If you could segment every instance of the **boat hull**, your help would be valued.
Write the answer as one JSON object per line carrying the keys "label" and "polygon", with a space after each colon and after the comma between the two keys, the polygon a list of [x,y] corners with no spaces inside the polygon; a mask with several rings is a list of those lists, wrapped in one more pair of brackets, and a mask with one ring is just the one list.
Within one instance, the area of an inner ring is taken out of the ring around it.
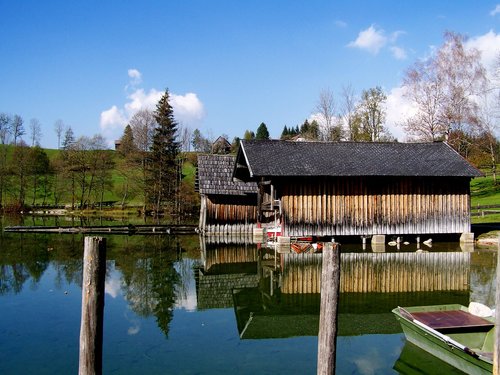
{"label": "boat hull", "polygon": [[[442,360],[468,374],[492,374],[492,364],[490,360],[480,355],[476,355],[460,348],[443,339],[443,335],[433,333],[432,330],[427,330],[421,326],[403,316],[400,312],[398,308],[392,311],[399,322],[408,341],[414,344],[430,354]],[[450,305],[450,309],[455,307],[458,305]],[[443,306],[438,307],[443,309]]]}

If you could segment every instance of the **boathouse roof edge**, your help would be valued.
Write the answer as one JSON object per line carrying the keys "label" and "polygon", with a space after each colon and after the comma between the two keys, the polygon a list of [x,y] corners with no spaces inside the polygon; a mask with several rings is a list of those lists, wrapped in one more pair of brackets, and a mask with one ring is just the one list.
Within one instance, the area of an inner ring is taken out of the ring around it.
{"label": "boathouse roof edge", "polygon": [[471,178],[482,176],[481,172],[467,161],[445,142],[412,143],[380,142],[299,142],[276,140],[242,140],[238,152],[233,172],[233,179],[243,181],[255,180],[260,177],[303,177],[326,176],[407,176],[430,177],[467,177]]}

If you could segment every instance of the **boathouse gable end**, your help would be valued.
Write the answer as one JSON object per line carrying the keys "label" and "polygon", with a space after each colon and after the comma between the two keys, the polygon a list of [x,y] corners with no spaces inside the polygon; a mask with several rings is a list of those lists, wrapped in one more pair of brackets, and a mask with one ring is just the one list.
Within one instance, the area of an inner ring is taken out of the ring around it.
{"label": "boathouse gable end", "polygon": [[257,141],[242,141],[243,146],[237,156],[233,175],[234,179],[259,181],[260,197],[269,197],[270,203],[266,205],[265,199],[259,199],[259,212],[274,209],[279,216],[283,235],[290,236],[316,235],[321,236],[389,234],[461,233],[470,231],[470,178],[481,176],[480,172],[445,143],[377,143],[343,142],[337,143],[319,142]]}
{"label": "boathouse gable end", "polygon": [[[256,223],[257,213],[257,184],[254,182],[240,182],[232,180],[232,175],[235,162],[235,155],[198,155],[197,181],[196,185],[200,194],[200,218],[199,227],[202,232],[213,232],[214,227],[220,228],[220,226],[251,226]],[[241,231],[249,231],[244,227]]]}

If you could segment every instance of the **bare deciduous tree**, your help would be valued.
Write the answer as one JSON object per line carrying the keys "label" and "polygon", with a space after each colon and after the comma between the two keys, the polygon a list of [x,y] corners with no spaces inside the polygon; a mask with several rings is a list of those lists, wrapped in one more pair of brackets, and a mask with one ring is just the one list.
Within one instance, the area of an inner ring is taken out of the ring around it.
{"label": "bare deciduous tree", "polygon": [[8,143],[9,136],[11,131],[10,124],[11,124],[11,120],[10,116],[5,113],[0,113],[0,143],[3,145]]}
{"label": "bare deciduous tree", "polygon": [[156,122],[153,111],[147,109],[143,109],[136,112],[131,119],[129,123],[132,129],[135,144],[140,151],[145,152],[149,151],[153,142],[153,138]]}
{"label": "bare deciduous tree", "polygon": [[338,122],[335,121],[335,99],[332,90],[328,89],[324,89],[320,92],[318,101],[316,105],[315,110],[319,118],[321,140],[335,140],[337,141],[341,139],[332,139],[331,134],[336,134],[340,135],[341,132],[333,130],[334,126],[338,126]]}
{"label": "bare deciduous tree", "polygon": [[407,72],[404,81],[407,90],[406,95],[415,105],[416,114],[406,121],[405,128],[408,134],[417,138],[427,140],[448,139],[452,131],[465,134],[469,131],[463,126],[478,126],[477,112],[478,107],[473,98],[486,90],[486,79],[485,70],[481,63],[479,50],[473,49],[466,49],[464,45],[465,36],[448,31],[444,36],[444,42],[436,54],[424,61],[415,63]]}
{"label": "bare deciduous tree", "polygon": [[99,202],[102,204],[105,188],[111,184],[111,179],[110,172],[113,167],[110,153],[106,151],[107,146],[104,138],[100,135],[96,135],[91,138],[84,136],[80,137],[65,150],[65,159],[66,169],[73,182],[72,191],[73,197],[78,196],[79,203],[80,207],[84,207],[95,202]]}
{"label": "bare deciduous tree", "polygon": [[384,132],[386,131],[384,127],[386,113],[385,109],[386,95],[380,87],[375,87],[367,90],[363,90],[358,107],[358,114],[361,120],[362,129],[367,141],[373,141],[371,142],[379,141]]}
{"label": "bare deciduous tree", "polygon": [[476,147],[480,149],[488,158],[488,163],[491,169],[494,182],[497,183],[497,175],[496,170],[497,162],[498,146],[499,142],[495,135],[498,130],[498,115],[495,110],[494,106],[490,105],[490,97],[487,95],[483,95],[478,118],[480,131],[483,135],[482,142],[476,142]]}
{"label": "bare deciduous tree", "polygon": [[346,139],[350,141],[356,140],[356,135],[359,129],[356,128],[356,126],[359,121],[355,121],[358,117],[356,114],[356,109],[357,101],[355,93],[353,88],[351,84],[342,86],[341,94],[340,115],[346,130]]}
{"label": "bare deciduous tree", "polygon": [[14,145],[18,145],[18,139],[22,137],[25,133],[24,126],[24,122],[21,116],[15,114],[11,122],[11,132],[13,137]]}
{"label": "bare deciduous tree", "polygon": [[180,124],[179,127],[179,140],[181,148],[181,150],[188,152],[190,151],[191,147],[191,141],[192,131],[189,127],[182,124]]}
{"label": "bare deciduous tree", "polygon": [[64,124],[63,120],[59,119],[54,123],[54,130],[56,133],[58,143],[57,145],[58,149],[60,149],[61,143],[61,138],[65,128],[65,124]]}
{"label": "bare deciduous tree", "polygon": [[42,135],[41,124],[39,120],[35,118],[30,119],[29,131],[30,129],[30,134],[31,146],[40,146],[40,142]]}

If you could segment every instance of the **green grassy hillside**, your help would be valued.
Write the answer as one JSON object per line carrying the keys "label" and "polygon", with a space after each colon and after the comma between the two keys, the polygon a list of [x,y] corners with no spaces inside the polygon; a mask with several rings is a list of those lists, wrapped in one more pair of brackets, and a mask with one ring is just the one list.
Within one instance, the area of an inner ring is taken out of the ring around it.
{"label": "green grassy hillside", "polygon": [[[126,165],[123,156],[113,150],[106,151],[106,155],[112,160],[114,167],[109,171],[110,175],[110,180],[104,193],[103,202],[116,202],[116,206],[120,206],[127,190],[128,194],[126,195],[125,204],[129,207],[142,207],[143,203],[143,198],[141,192],[137,191],[137,183],[135,186],[135,192],[133,187],[134,183],[131,180],[127,181],[127,174],[130,179],[130,166]],[[4,204],[7,207],[14,204],[19,196],[19,175],[13,176],[9,171],[15,168],[15,163],[12,159],[14,150],[14,146],[8,144],[5,148],[7,155],[6,178],[3,192]],[[181,155],[185,160],[183,168],[183,192],[190,191],[193,196],[198,194],[194,194],[194,189],[196,170],[196,153],[186,153]],[[57,185],[66,189],[66,193],[62,195],[62,199],[59,204],[71,205],[71,199],[68,194],[68,192],[72,185],[71,177],[67,174],[61,172],[56,178],[54,174],[49,174],[49,189],[53,189]],[[57,170],[57,165],[61,165],[62,150],[54,149],[43,149],[55,170]],[[46,196],[44,201],[42,192],[38,191],[35,205],[52,205],[56,202],[53,190]],[[33,202],[33,181],[31,176],[26,176],[27,180],[25,195],[25,203],[29,205]],[[135,178],[141,173],[137,172],[135,177],[131,178]],[[133,181],[137,182],[137,178]]]}
{"label": "green grassy hillside", "polygon": [[481,212],[479,213],[484,213],[484,216],[472,216],[472,223],[486,223],[500,222],[500,213],[490,213],[493,211],[500,211],[500,208],[483,209],[477,208],[481,206],[500,205],[500,175],[496,183],[491,175],[483,177],[476,178],[471,181],[471,203],[472,213]]}

